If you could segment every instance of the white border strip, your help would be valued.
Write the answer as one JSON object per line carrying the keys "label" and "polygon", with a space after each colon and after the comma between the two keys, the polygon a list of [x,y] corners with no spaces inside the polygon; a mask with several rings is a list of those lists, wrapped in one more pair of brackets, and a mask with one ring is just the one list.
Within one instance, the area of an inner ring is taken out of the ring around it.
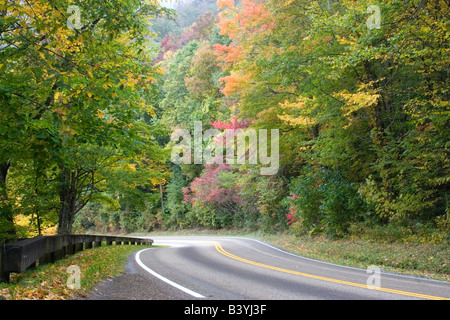
{"label": "white border strip", "polygon": [[196,298],[206,298],[206,297],[189,289],[182,286],[166,278],[147,267],[140,259],[140,254],[143,252],[152,249],[145,249],[136,253],[135,258],[135,260],[139,266],[143,268],[146,271],[159,279],[176,288]]}

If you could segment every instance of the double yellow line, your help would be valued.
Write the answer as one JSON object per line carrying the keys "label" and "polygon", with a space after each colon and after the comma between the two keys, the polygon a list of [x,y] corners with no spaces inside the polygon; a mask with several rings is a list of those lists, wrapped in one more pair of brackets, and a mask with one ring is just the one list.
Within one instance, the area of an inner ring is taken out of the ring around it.
{"label": "double yellow line", "polygon": [[215,241],[211,241],[215,246],[216,250],[220,253],[232,259],[256,266],[277,271],[295,275],[313,279],[315,279],[335,283],[357,287],[367,289],[374,290],[391,293],[419,298],[437,300],[450,300],[450,299],[442,297],[428,295],[410,292],[392,289],[386,288],[370,288],[366,285],[358,283],[346,281],[325,277],[304,273],[268,265],[242,258],[225,251],[219,243]]}

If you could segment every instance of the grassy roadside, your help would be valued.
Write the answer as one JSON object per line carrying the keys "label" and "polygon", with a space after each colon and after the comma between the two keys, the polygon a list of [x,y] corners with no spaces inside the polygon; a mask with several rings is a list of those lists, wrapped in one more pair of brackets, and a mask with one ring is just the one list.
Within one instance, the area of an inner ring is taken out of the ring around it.
{"label": "grassy roadside", "polygon": [[[86,296],[95,284],[105,279],[119,275],[124,271],[126,261],[133,252],[149,247],[145,246],[123,245],[121,246],[104,246],[86,250],[52,264],[44,265],[31,269],[19,274],[12,274],[10,283],[0,283],[0,296],[9,300],[65,300],[80,296]],[[81,277],[80,289],[68,289],[67,282],[69,278],[68,267],[75,266],[79,267]]]}
{"label": "grassy roadside", "polygon": [[364,239],[347,238],[334,240],[319,236],[296,236],[290,232],[283,233],[269,234],[261,232],[248,232],[241,230],[185,230],[174,232],[161,232],[146,234],[151,236],[162,235],[204,235],[249,237],[261,240],[288,251],[306,257],[334,263],[366,269],[371,265],[375,265],[386,271],[424,277],[439,280],[450,281],[450,245],[445,243],[407,243],[395,242],[387,243]]}

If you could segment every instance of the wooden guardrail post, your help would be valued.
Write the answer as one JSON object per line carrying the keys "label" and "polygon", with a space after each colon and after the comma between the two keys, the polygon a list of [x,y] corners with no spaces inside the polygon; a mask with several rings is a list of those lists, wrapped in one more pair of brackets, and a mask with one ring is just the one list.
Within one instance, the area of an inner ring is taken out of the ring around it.
{"label": "wooden guardrail post", "polygon": [[9,282],[9,272],[6,272],[6,258],[4,252],[4,248],[2,247],[0,247],[0,282]]}

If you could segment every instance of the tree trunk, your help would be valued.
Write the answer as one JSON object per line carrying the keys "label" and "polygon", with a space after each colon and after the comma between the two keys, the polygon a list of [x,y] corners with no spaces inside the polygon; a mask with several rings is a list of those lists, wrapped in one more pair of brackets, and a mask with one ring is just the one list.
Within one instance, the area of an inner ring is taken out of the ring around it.
{"label": "tree trunk", "polygon": [[6,184],[6,180],[7,174],[9,170],[10,166],[10,162],[8,161],[4,163],[1,163],[0,166],[0,196],[2,201],[7,200]]}
{"label": "tree trunk", "polygon": [[74,179],[76,178],[75,173],[71,172],[69,169],[63,168],[60,177],[61,179],[60,184],[60,208],[59,215],[58,234],[70,234],[72,231],[72,226],[74,219],[77,196],[76,188],[74,188]]}
{"label": "tree trunk", "polygon": [[2,229],[7,238],[16,238],[16,233],[14,225],[12,210],[8,197],[6,185],[6,181],[7,175],[11,165],[9,160],[0,164],[0,220],[3,225]]}
{"label": "tree trunk", "polygon": [[164,195],[163,190],[161,182],[159,185],[161,198],[161,204],[163,216],[165,214],[164,203]]}

